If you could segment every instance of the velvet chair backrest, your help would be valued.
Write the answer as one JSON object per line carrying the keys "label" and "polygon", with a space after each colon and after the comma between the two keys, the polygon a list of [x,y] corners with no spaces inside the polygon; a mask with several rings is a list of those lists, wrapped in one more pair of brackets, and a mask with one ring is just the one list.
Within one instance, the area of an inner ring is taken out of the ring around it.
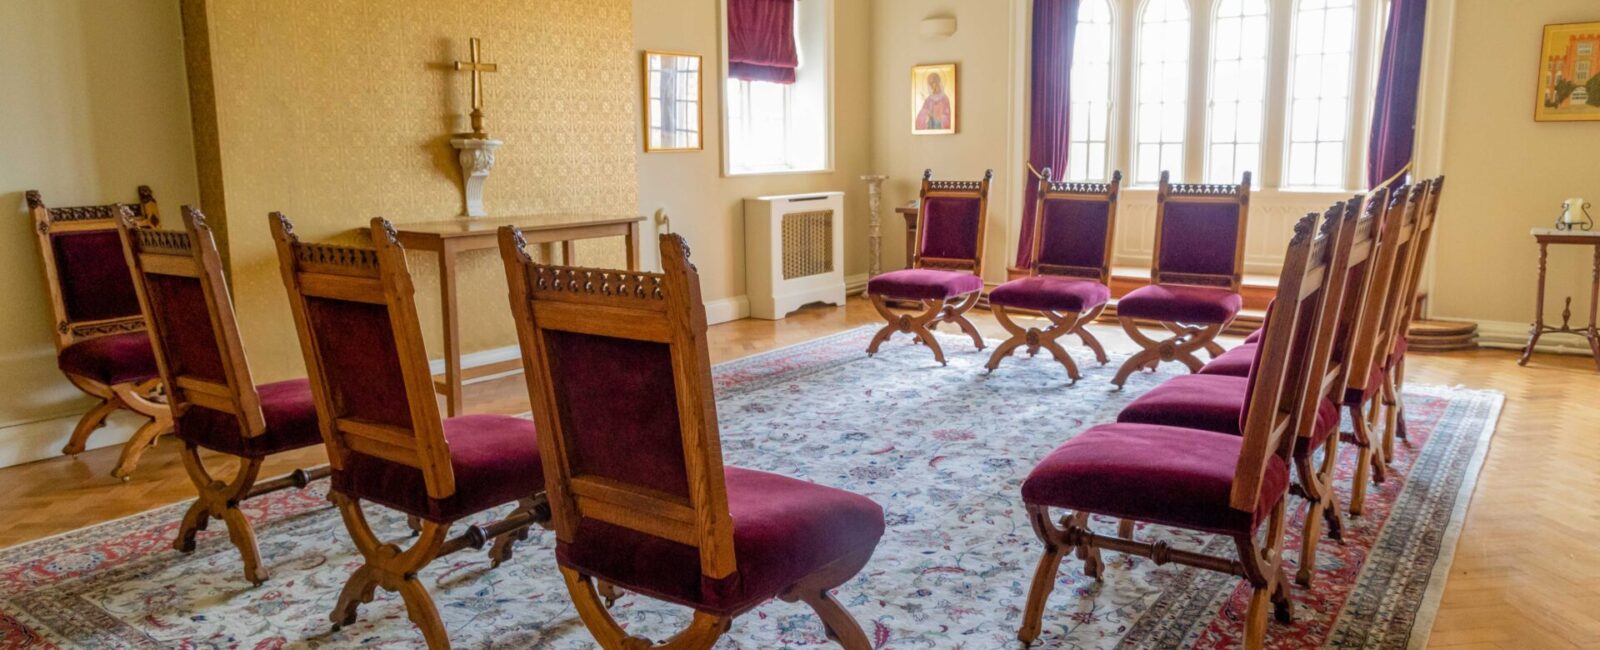
{"label": "velvet chair backrest", "polygon": [[1411,250],[1411,259],[1407,267],[1407,280],[1401,294],[1404,299],[1393,330],[1395,343],[1408,332],[1411,323],[1414,319],[1421,286],[1421,280],[1431,246],[1432,234],[1444,183],[1444,175],[1425,182],[1427,188],[1426,195],[1418,209],[1418,215]]}
{"label": "velvet chair backrest", "polygon": [[118,211],[126,207],[138,227],[153,227],[159,223],[159,208],[149,187],[139,186],[139,203],[50,208],[45,205],[38,191],[26,191],[26,200],[40,249],[47,289],[51,299],[56,328],[55,340],[58,351],[80,340],[108,334],[138,331],[144,327],[144,321],[117,231]]}
{"label": "velvet chair backrest", "polygon": [[917,246],[912,267],[967,271],[981,275],[987,213],[988,195],[993,173],[989,169],[981,181],[934,181],[930,170],[925,170],[921,185],[917,231]]}
{"label": "velvet chair backrest", "polygon": [[506,226],[500,230],[500,240],[539,439],[555,531],[560,542],[573,543],[580,522],[589,519],[697,548],[702,576],[718,580],[733,574],[732,532],[706,338],[707,323],[696,268],[690,263],[688,247],[678,235],[661,235],[662,274],[535,264],[518,230]]}
{"label": "velvet chair backrest", "polygon": [[1156,231],[1151,279],[1153,283],[1186,284],[1224,287],[1237,291],[1242,283],[1244,244],[1247,226],[1252,175],[1247,171],[1239,185],[1207,184],[1172,184],[1168,172],[1162,172],[1158,189]]}
{"label": "velvet chair backrest", "polygon": [[1120,194],[1121,171],[1114,172],[1110,183],[1051,182],[1051,169],[1045,168],[1040,180],[1035,218],[1032,258],[1034,275],[1061,275],[1094,279],[1102,283],[1110,283],[1111,253]]}
{"label": "velvet chair backrest", "polygon": [[1384,360],[1379,352],[1383,342],[1383,328],[1390,319],[1388,315],[1393,303],[1392,297],[1399,289],[1399,269],[1403,269],[1415,225],[1412,196],[1415,188],[1403,185],[1393,189],[1385,201],[1382,216],[1378,218],[1378,235],[1372,258],[1367,267],[1367,275],[1359,318],[1355,324],[1348,360],[1349,367],[1346,372],[1346,392],[1366,392],[1374,366]]}
{"label": "velvet chair backrest", "polygon": [[274,212],[269,219],[332,467],[335,472],[344,471],[350,454],[359,454],[420,471],[429,497],[444,500],[455,493],[455,482],[416,310],[412,276],[392,225],[381,217],[371,220],[372,249],[301,243],[286,216]]}
{"label": "velvet chair backrest", "polygon": [[237,323],[216,242],[203,214],[190,206],[181,207],[184,232],[138,228],[125,207],[119,229],[128,266],[132,270],[136,292],[147,321],[158,368],[180,432],[187,425],[213,428],[232,419],[236,434],[247,439],[265,432],[264,416],[238,332]]}
{"label": "velvet chair backrest", "polygon": [[1260,494],[1270,457],[1277,456],[1289,464],[1305,400],[1321,399],[1302,381],[1314,365],[1311,359],[1323,322],[1328,272],[1344,220],[1336,219],[1333,226],[1314,236],[1317,214],[1308,214],[1297,223],[1286,253],[1277,291],[1247,383],[1247,394],[1242,422],[1243,441],[1231,491],[1230,505],[1237,510],[1256,513],[1259,499],[1279,496]]}

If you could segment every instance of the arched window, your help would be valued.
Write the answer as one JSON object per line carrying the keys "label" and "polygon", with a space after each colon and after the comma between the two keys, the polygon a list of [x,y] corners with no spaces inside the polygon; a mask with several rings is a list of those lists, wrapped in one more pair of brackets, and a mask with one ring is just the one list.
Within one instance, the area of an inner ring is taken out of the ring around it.
{"label": "arched window", "polygon": [[1108,178],[1108,151],[1112,99],[1113,15],[1109,0],[1084,0],[1079,9],[1071,70],[1070,143],[1067,169],[1063,178],[1072,181],[1100,181]]}
{"label": "arched window", "polygon": [[1138,62],[1135,123],[1134,183],[1156,184],[1162,170],[1171,170],[1175,178],[1183,178],[1184,144],[1186,126],[1190,29],[1189,9],[1183,0],[1148,0],[1140,17],[1137,58]]}
{"label": "arched window", "polygon": [[1217,0],[1212,33],[1208,143],[1205,178],[1210,183],[1237,183],[1244,171],[1252,171],[1259,181],[1266,93],[1269,34],[1269,7],[1266,0]]}
{"label": "arched window", "polygon": [[1356,0],[1300,0],[1295,15],[1285,186],[1296,187],[1341,188],[1345,186],[1351,113],[1352,74],[1355,48]]}

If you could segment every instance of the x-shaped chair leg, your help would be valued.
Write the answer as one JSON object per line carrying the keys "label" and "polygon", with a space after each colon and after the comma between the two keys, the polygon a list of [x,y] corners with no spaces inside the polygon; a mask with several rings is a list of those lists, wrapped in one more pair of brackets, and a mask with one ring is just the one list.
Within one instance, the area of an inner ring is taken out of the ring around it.
{"label": "x-shaped chair leg", "polygon": [[1092,334],[1082,330],[1082,324],[1088,322],[1075,313],[1061,313],[1041,309],[1040,314],[1051,321],[1051,325],[1043,329],[1035,328],[1024,328],[1014,322],[1005,307],[993,304],[992,311],[997,320],[1011,336],[994,351],[986,365],[987,370],[991,372],[999,367],[1002,360],[1013,353],[1018,347],[1025,346],[1030,355],[1036,354],[1041,348],[1050,351],[1055,360],[1065,367],[1072,382],[1076,383],[1081,377],[1078,367],[1058,341],[1063,336],[1076,333],[1086,341],[1093,341],[1097,349],[1099,344]]}
{"label": "x-shaped chair leg", "polygon": [[935,360],[944,365],[948,363],[931,327],[946,322],[955,324],[972,338],[978,350],[984,349],[983,341],[975,326],[964,315],[978,303],[979,291],[963,296],[945,300],[923,300],[924,311],[915,315],[894,313],[889,307],[885,296],[875,294],[871,296],[872,304],[887,323],[874,336],[866,351],[869,356],[875,355],[882,343],[888,340],[894,333],[910,333],[933,351]]}
{"label": "x-shaped chair leg", "polygon": [[1131,374],[1137,370],[1148,367],[1153,369],[1158,363],[1177,360],[1186,365],[1191,372],[1197,372],[1204,366],[1195,355],[1196,351],[1216,346],[1214,340],[1228,324],[1220,323],[1201,326],[1189,326],[1172,323],[1162,323],[1175,335],[1159,341],[1146,336],[1133,318],[1119,317],[1120,324],[1131,339],[1143,349],[1133,355],[1120,367],[1112,382],[1120,388]]}

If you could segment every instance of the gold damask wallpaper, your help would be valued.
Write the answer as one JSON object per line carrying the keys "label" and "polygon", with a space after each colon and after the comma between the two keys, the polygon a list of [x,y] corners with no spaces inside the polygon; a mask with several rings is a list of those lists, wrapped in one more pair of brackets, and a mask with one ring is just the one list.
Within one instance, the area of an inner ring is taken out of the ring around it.
{"label": "gold damask wallpaper", "polygon": [[[486,76],[486,131],[503,141],[484,199],[492,216],[560,212],[626,214],[636,210],[636,94],[630,0],[412,0],[405,2],[362,0],[184,0],[190,74],[210,77],[195,98],[197,116],[214,111],[215,133],[196,138],[207,209],[225,210],[231,269],[243,336],[259,381],[297,376],[304,371],[265,219],[275,209],[291,216],[302,239],[356,241],[355,230],[377,215],[399,222],[447,219],[462,213],[460,175],[448,135],[467,130],[469,75],[452,70],[451,61],[467,58],[467,38],[482,38],[484,59],[500,67]],[[499,256],[492,251],[465,258],[461,269],[464,352],[515,344]],[[431,259],[411,258],[431,352],[438,356],[437,275]],[[581,242],[578,253],[584,265],[621,265],[621,241]]]}

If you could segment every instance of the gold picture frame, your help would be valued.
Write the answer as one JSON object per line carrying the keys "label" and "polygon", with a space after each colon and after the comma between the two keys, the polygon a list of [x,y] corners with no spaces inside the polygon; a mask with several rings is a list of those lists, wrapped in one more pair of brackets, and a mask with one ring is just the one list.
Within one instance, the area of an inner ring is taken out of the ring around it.
{"label": "gold picture frame", "polygon": [[957,133],[959,100],[956,63],[914,65],[911,71],[911,115],[912,135],[948,135]]}
{"label": "gold picture frame", "polygon": [[694,152],[704,150],[704,61],[702,55],[684,52],[644,50],[641,59],[643,143],[645,153],[668,152]]}
{"label": "gold picture frame", "polygon": [[1535,109],[1535,121],[1600,121],[1600,21],[1594,22],[1544,25]]}

